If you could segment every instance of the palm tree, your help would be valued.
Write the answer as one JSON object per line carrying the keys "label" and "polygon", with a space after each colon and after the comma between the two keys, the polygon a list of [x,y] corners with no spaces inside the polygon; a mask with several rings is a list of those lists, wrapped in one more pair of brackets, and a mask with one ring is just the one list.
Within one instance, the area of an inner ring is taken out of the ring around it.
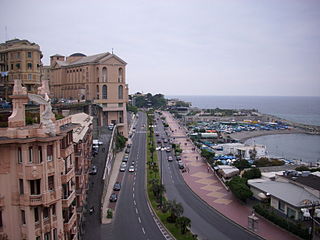
{"label": "palm tree", "polygon": [[187,232],[187,228],[189,227],[190,229],[191,225],[191,220],[188,218],[184,216],[180,216],[182,217],[177,218],[176,225],[180,226],[181,233],[184,234]]}
{"label": "palm tree", "polygon": [[184,210],[182,205],[181,203],[177,203],[176,200],[172,200],[174,201],[169,201],[169,207],[168,207],[170,212],[170,216],[167,218],[168,222],[176,222],[176,219],[182,215]]}

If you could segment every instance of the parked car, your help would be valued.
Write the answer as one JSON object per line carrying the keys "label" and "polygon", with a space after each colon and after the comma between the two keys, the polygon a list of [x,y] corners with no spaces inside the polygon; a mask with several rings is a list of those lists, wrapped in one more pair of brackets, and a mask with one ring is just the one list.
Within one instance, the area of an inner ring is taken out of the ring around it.
{"label": "parked car", "polygon": [[125,153],[130,153],[130,149],[128,148],[126,148]]}
{"label": "parked car", "polygon": [[126,166],[120,166],[120,172],[125,172],[126,170]]}
{"label": "parked car", "polygon": [[130,172],[134,172],[135,170],[134,166],[132,165],[131,165],[128,170]]}
{"label": "parked car", "polygon": [[116,193],[112,193],[109,199],[111,203],[112,202],[116,202],[118,198],[118,197]]}
{"label": "parked car", "polygon": [[97,167],[94,165],[93,165],[89,173],[91,175],[96,175],[97,173]]}
{"label": "parked car", "polygon": [[121,167],[126,167],[127,166],[127,162],[123,162],[125,161],[121,162]]}
{"label": "parked car", "polygon": [[181,162],[178,163],[179,169],[184,169],[184,164]]}
{"label": "parked car", "polygon": [[120,191],[121,187],[121,183],[120,182],[116,182],[113,187],[113,190],[116,191]]}
{"label": "parked car", "polygon": [[127,148],[131,148],[132,144],[127,144]]}
{"label": "parked car", "polygon": [[177,161],[181,160],[181,156],[179,155],[177,155],[176,158]]}
{"label": "parked car", "polygon": [[125,162],[129,161],[128,160],[128,156],[124,156],[122,161]]}

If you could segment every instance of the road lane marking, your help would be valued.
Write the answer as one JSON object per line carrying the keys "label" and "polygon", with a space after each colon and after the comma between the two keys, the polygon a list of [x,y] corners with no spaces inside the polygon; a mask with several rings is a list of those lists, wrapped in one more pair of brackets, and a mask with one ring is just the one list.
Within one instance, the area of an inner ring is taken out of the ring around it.
{"label": "road lane marking", "polygon": [[134,197],[134,192],[133,194],[133,199]]}
{"label": "road lane marking", "polygon": [[145,230],[142,226],[142,230],[145,235]]}
{"label": "road lane marking", "polygon": [[136,214],[138,214],[138,210],[139,209],[135,208]]}
{"label": "road lane marking", "polygon": [[139,223],[141,223],[141,218],[139,216],[138,219]]}
{"label": "road lane marking", "polygon": [[134,189],[135,189],[133,186],[133,191],[134,193]]}
{"label": "road lane marking", "polygon": [[134,199],[134,205],[136,205],[136,201]]}

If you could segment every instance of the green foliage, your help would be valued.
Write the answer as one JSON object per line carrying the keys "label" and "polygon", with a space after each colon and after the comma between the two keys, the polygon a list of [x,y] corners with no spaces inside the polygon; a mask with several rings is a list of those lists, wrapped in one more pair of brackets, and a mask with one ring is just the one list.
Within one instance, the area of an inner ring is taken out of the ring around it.
{"label": "green foliage", "polygon": [[107,218],[112,218],[113,216],[112,208],[111,210],[110,207],[107,211]]}
{"label": "green foliage", "polygon": [[254,164],[258,167],[276,166],[280,166],[285,164],[285,162],[281,160],[277,159],[270,159],[265,157],[261,157],[261,158],[255,161],[254,160]]}
{"label": "green foliage", "polygon": [[242,177],[248,179],[248,180],[251,179],[260,178],[261,176],[261,172],[259,168],[252,168],[248,170],[247,170],[243,173]]}
{"label": "green foliage", "polygon": [[168,207],[170,214],[170,215],[167,219],[168,222],[175,223],[178,217],[180,217],[183,213],[184,210],[182,205],[181,203],[177,203],[176,200],[175,200],[170,201],[169,199],[168,203]]}
{"label": "green foliage", "polygon": [[139,108],[142,108],[147,106],[147,102],[144,96],[139,96],[135,97],[135,106]]}
{"label": "green foliage", "polygon": [[258,204],[253,207],[256,212],[260,215],[264,217],[277,225],[285,229],[302,238],[303,239],[309,239],[308,229],[303,227],[299,224],[294,223],[276,214],[275,210],[271,209],[272,208],[268,206],[260,203],[261,204]]}
{"label": "green foliage", "polygon": [[139,108],[148,108],[150,107],[155,108],[157,109],[165,106],[167,101],[165,99],[163,94],[157,94],[153,95],[149,93],[144,96],[139,96],[135,97],[135,106]]}
{"label": "green foliage", "polygon": [[250,164],[248,161],[243,159],[244,160],[239,160],[235,161],[233,165],[241,171],[242,170],[246,168],[250,168],[251,165]]}
{"label": "green foliage", "polygon": [[185,234],[187,231],[189,226],[190,228],[191,226],[191,220],[188,218],[184,216],[180,216],[182,217],[178,217],[176,221],[176,226],[177,224],[180,228],[182,234]]}
{"label": "green foliage", "polygon": [[138,111],[138,108],[135,106],[133,106],[130,104],[127,105],[127,109],[129,112],[133,112],[135,115]]}
{"label": "green foliage", "polygon": [[64,118],[64,116],[63,115],[58,113],[54,113],[55,115],[56,120],[59,120]]}
{"label": "green foliage", "polygon": [[227,183],[230,189],[235,196],[242,201],[246,202],[245,201],[249,198],[252,197],[253,194],[249,188],[246,183],[247,181],[247,179],[239,177],[240,176],[236,176],[233,178]]}
{"label": "green foliage", "polygon": [[125,137],[121,135],[117,135],[116,140],[116,149],[119,150],[123,149],[125,146],[127,139],[126,137],[125,139]]}
{"label": "green foliage", "polygon": [[214,163],[214,159],[213,159],[215,155],[215,153],[213,152],[211,152],[205,149],[201,149],[201,156],[205,158],[210,165],[212,165]]}
{"label": "green foliage", "polygon": [[189,103],[182,101],[177,101],[175,105],[175,106],[180,107],[190,107],[190,103]]}

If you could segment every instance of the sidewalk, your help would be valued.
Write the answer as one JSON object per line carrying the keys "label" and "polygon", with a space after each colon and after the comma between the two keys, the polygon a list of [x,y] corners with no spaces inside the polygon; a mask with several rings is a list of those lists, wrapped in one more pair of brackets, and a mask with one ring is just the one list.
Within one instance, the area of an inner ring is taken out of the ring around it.
{"label": "sidewalk", "polygon": [[[188,185],[202,200],[228,218],[247,229],[248,223],[248,216],[252,214],[252,209],[240,203],[240,201],[234,197],[232,193],[226,190],[222,184],[205,162],[201,160],[201,157],[198,151],[192,149],[196,147],[192,143],[186,136],[186,132],[169,113],[165,112],[164,114],[171,131],[171,136],[176,144],[180,144],[180,146],[183,151],[181,157],[188,170],[188,171],[181,174]],[[275,225],[261,217],[259,217],[259,225],[256,234],[265,239],[276,240],[281,240],[288,239],[297,240],[299,238]]]}

